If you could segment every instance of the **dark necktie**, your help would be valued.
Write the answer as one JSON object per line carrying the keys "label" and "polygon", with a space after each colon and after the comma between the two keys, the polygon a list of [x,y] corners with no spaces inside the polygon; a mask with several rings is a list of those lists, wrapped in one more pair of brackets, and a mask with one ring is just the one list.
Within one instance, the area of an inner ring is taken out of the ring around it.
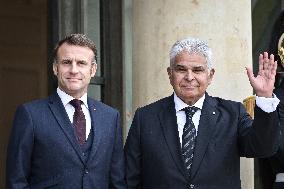
{"label": "dark necktie", "polygon": [[85,143],[86,139],[86,121],[85,116],[83,112],[81,107],[82,101],[77,99],[74,99],[70,101],[70,103],[75,109],[75,111],[73,117],[73,124],[75,131],[76,136],[78,141],[81,145]]}
{"label": "dark necktie", "polygon": [[186,122],[183,129],[182,142],[182,154],[186,168],[188,172],[188,176],[189,175],[191,174],[191,170],[193,159],[193,155],[194,151],[196,134],[196,130],[192,120],[192,118],[194,114],[198,109],[197,107],[187,107],[183,109],[185,111],[186,117]]}

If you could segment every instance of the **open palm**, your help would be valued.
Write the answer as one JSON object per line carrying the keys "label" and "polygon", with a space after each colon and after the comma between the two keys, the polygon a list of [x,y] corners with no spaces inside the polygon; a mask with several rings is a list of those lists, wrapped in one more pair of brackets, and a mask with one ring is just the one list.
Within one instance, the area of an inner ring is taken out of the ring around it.
{"label": "open palm", "polygon": [[274,59],[274,55],[272,54],[269,56],[267,52],[262,53],[264,54],[260,54],[259,59],[259,70],[257,75],[255,77],[254,75],[251,68],[246,68],[248,77],[251,85],[253,88],[257,96],[262,97],[272,97],[272,95],[274,87],[276,71],[277,67],[277,63]]}

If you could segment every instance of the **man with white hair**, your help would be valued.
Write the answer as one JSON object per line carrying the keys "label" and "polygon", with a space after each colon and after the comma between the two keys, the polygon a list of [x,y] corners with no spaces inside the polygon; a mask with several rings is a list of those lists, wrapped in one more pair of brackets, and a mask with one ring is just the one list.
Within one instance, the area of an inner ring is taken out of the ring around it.
{"label": "man with white hair", "polygon": [[169,79],[174,91],[172,95],[144,107],[137,109],[128,136],[125,147],[127,184],[129,189],[186,189],[190,188],[203,189],[241,189],[240,172],[240,157],[266,157],[275,153],[277,149],[277,140],[279,135],[278,116],[276,109],[279,101],[273,92],[276,70],[276,63],[273,56],[265,52],[259,56],[259,72],[255,78],[250,68],[246,68],[249,80],[256,94],[255,120],[252,120],[241,103],[210,96],[206,91],[213,78],[215,71],[212,66],[211,57],[211,51],[206,42],[196,38],[186,38],[175,43],[170,52],[170,65],[167,69]]}

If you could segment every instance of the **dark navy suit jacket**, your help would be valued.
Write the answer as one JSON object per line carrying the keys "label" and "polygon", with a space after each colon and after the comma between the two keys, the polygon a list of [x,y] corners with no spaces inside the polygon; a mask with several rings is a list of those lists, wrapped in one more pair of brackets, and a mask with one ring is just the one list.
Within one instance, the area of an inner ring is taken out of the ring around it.
{"label": "dark navy suit jacket", "polygon": [[260,167],[260,171],[261,169],[260,175],[263,186],[264,189],[269,188],[284,188],[284,183],[282,182],[275,183],[275,179],[277,174],[280,173],[284,173],[284,83],[282,82],[279,88],[278,88],[273,92],[276,94],[280,101],[278,111],[279,109],[280,128],[279,147],[277,153],[271,157],[264,159],[260,159],[259,161]]}
{"label": "dark navy suit jacket", "polygon": [[280,127],[281,133],[280,131],[279,143],[279,147],[277,153],[270,159],[272,164],[272,169],[273,167],[274,174],[280,173],[284,173],[284,88],[283,83],[281,87],[281,88],[276,89],[274,92],[280,100],[279,109]]}
{"label": "dark navy suit jacket", "polygon": [[123,150],[123,145],[119,114],[116,110],[98,101],[88,98],[88,105],[91,117],[93,132],[93,141],[91,150],[87,161],[84,161],[84,156],[78,143],[75,138],[73,128],[59,96],[55,93],[48,98],[43,100],[39,100],[19,106],[16,112],[7,153],[6,176],[6,185],[8,189],[41,189],[46,188],[53,189],[107,189],[112,188],[121,189],[125,189],[125,172]]}
{"label": "dark navy suit jacket", "polygon": [[129,189],[187,189],[191,188],[200,189],[241,189],[240,172],[240,156],[251,157],[264,157],[269,156],[276,152],[279,130],[277,112],[267,113],[263,112],[260,108],[255,107],[255,117],[254,121],[250,118],[242,104],[210,96],[206,94],[199,123],[197,138],[191,174],[190,178],[187,176],[181,153],[181,146],[178,134],[176,114],[173,95],[141,108],[136,111],[132,125],[129,132],[125,147],[127,184]]}

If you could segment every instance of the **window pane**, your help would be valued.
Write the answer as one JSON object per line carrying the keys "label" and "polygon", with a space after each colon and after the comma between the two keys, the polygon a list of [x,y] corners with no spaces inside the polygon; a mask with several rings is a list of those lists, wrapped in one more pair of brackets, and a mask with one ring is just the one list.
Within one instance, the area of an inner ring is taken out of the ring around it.
{"label": "window pane", "polygon": [[92,84],[89,85],[88,94],[89,96],[97,100],[102,100],[101,98],[102,82],[96,82],[102,77],[101,66],[102,68],[101,61],[101,55],[100,50],[101,52],[100,43],[100,5],[99,0],[86,0],[82,2],[84,2],[84,6],[82,10],[83,20],[83,25],[82,23],[84,33],[86,33],[88,37],[92,39],[95,43],[97,48],[97,71],[95,77],[96,75],[97,80],[93,80],[91,80],[97,84],[90,83]]}
{"label": "window pane", "polygon": [[97,59],[98,69],[96,75],[97,76],[101,76],[101,68],[100,43],[100,5],[99,0],[86,0],[85,8],[84,21],[84,30],[87,35],[95,42],[97,49],[97,55],[98,53]]}
{"label": "window pane", "polygon": [[95,99],[101,101],[101,86],[99,85],[89,85],[88,90],[88,96],[90,96],[90,97]]}

